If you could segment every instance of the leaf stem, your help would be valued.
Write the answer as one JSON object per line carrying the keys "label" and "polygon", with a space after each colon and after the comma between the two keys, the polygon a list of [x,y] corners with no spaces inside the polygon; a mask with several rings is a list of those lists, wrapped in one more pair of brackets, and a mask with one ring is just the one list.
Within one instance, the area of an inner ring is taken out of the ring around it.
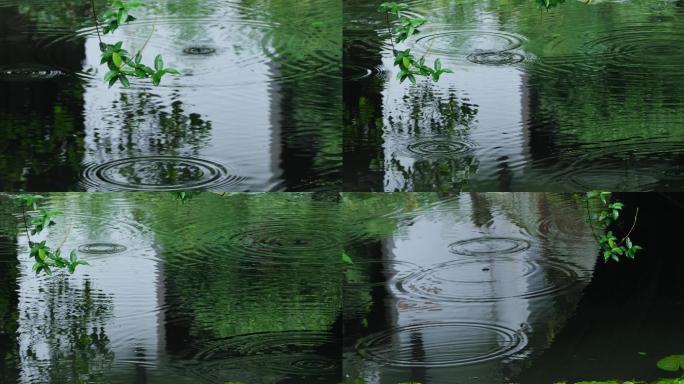
{"label": "leaf stem", "polygon": [[29,244],[30,246],[32,243],[31,238],[29,234],[28,225],[26,218],[26,213],[24,207],[22,203],[22,216],[24,224],[24,227]]}
{"label": "leaf stem", "polygon": [[596,234],[593,223],[591,209],[590,211],[589,201],[587,198],[585,201],[586,207],[589,223],[592,233],[594,237],[597,242],[600,242],[600,237]]}
{"label": "leaf stem", "polygon": [[630,229],[626,235],[618,242],[618,245],[620,245],[627,239],[634,229],[636,225],[637,221],[638,213],[639,213],[639,209],[637,206],[636,210],[634,220],[632,225]]}
{"label": "leaf stem", "polygon": [[386,11],[386,19],[387,29],[389,34],[391,45],[392,43],[392,48],[393,52],[396,52],[396,49],[394,45],[394,40],[391,28],[391,26],[389,18],[389,11]]}
{"label": "leaf stem", "polygon": [[98,39],[101,45],[103,44],[101,36],[99,30],[99,24],[97,18],[97,14],[96,12],[94,0],[90,0],[92,11],[92,15],[98,37]]}

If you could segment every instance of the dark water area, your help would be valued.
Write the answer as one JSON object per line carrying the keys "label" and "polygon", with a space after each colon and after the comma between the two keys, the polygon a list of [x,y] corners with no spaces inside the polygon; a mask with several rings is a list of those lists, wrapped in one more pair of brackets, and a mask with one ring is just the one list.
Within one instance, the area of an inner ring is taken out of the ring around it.
{"label": "dark water area", "polygon": [[569,0],[548,11],[540,9],[538,1],[524,0],[506,1],[408,1],[410,14],[428,19],[421,32],[396,48],[409,49],[430,64],[437,58],[455,73],[444,75],[438,83],[424,81],[399,83],[384,15],[377,12],[377,3],[355,0],[347,0],[344,9],[344,188],[348,191],[572,191],[596,189],[619,191],[681,191],[684,186],[682,172],[684,149],[684,110],[680,70],[684,59],[684,7],[680,1],[657,0],[609,1],[581,1]]}
{"label": "dark water area", "polygon": [[[588,222],[585,204],[573,195],[545,193],[487,194],[389,193],[334,193],[198,194],[183,204],[170,194],[129,193],[73,194],[49,194],[45,206],[65,212],[44,239],[66,251],[73,249],[91,265],[79,267],[75,274],[35,275],[19,213],[7,195],[0,199],[0,383],[62,382],[115,383],[380,383],[546,383],[615,379],[651,380],[669,376],[654,364],[665,355],[682,354],[684,302],[684,268],[679,245],[684,198],[680,195],[622,194],[627,218],[640,211],[632,239],[646,249],[635,261],[603,264]],[[625,231],[632,223],[629,219],[620,221],[614,230]],[[346,265],[340,257],[344,251],[354,262]]]}
{"label": "dark water area", "polygon": [[[144,62],[151,62],[156,54],[162,54],[167,65],[181,71],[182,77],[165,77],[160,87],[153,87],[149,81],[132,80],[130,90],[116,86],[109,90],[103,80],[107,67],[100,64],[98,41],[88,1],[4,1],[0,1],[0,191],[64,191],[188,190],[243,191],[337,191],[341,181],[341,3],[327,0],[289,2],[250,0],[233,1],[169,0],[150,2],[134,12],[138,20],[105,37],[106,42],[124,41],[130,51],[145,46]],[[104,12],[108,2],[96,1],[98,11]]]}

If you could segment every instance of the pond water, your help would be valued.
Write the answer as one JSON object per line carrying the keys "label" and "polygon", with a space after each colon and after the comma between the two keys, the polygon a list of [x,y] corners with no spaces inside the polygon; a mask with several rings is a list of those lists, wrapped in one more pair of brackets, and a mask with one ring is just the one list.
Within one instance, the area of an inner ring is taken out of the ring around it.
{"label": "pond water", "polygon": [[[648,249],[635,263],[597,263],[598,247],[592,236],[583,203],[573,196],[537,193],[440,195],[435,193],[342,193],[199,194],[183,204],[167,193],[50,194],[45,206],[64,212],[45,239],[67,251],[74,249],[91,265],[79,267],[74,275],[35,276],[19,214],[6,196],[0,196],[0,359],[0,381],[9,383],[62,382],[131,383],[328,383],[397,384],[411,381],[424,384],[459,383],[544,383],[620,377],[649,380],[664,375],[654,367],[658,357],[681,353],[684,263],[668,239],[681,239],[682,226],[675,226],[684,205],[646,204],[654,196],[636,197],[643,212],[633,238]],[[350,266],[339,259],[343,249],[354,261]],[[670,230],[649,231],[664,220]]]}
{"label": "pond water", "polygon": [[[160,0],[133,11],[138,20],[103,38],[107,42],[123,41],[130,52],[145,46],[143,62],[150,64],[156,54],[162,54],[166,65],[182,72],[181,78],[165,77],[160,87],[153,87],[149,81],[132,81],[130,90],[116,86],[109,90],[102,79],[108,69],[100,64],[100,51],[88,1],[2,0],[0,6],[0,88],[0,190],[63,191],[179,190],[258,191],[285,190],[310,191],[339,190],[341,159],[341,3],[330,0],[279,2],[256,0],[213,1]],[[110,1],[98,0],[95,7],[103,13]]]}
{"label": "pond water", "polygon": [[684,7],[681,1],[659,0],[603,1],[567,1],[548,11],[540,9],[538,1],[520,0],[503,2],[471,0],[409,1],[411,15],[419,15],[429,20],[417,35],[396,49],[410,48],[419,57],[424,55],[430,65],[437,58],[455,73],[444,75],[438,83],[426,81],[399,83],[393,63],[392,50],[384,18],[374,3],[358,0],[345,1],[344,18],[344,166],[345,190],[402,191],[472,190],[491,191],[571,191],[597,189],[628,191],[675,191],[684,189],[684,129],[684,99],[681,66],[684,61]]}

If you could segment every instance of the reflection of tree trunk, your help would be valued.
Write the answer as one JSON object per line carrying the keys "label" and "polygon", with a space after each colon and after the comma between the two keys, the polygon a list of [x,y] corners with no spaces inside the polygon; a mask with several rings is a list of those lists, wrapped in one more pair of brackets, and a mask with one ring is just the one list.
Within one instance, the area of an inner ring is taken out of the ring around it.
{"label": "reflection of tree trunk", "polygon": [[360,260],[356,262],[361,264],[363,260],[374,261],[367,264],[368,268],[365,273],[371,286],[369,288],[372,304],[366,315],[368,327],[363,327],[359,318],[345,318],[344,330],[345,334],[345,342],[346,346],[352,345],[360,335],[382,330],[392,323],[393,316],[388,310],[386,302],[390,296],[387,286],[383,283],[387,281],[384,264],[380,262],[385,256],[383,251],[384,247],[383,242],[377,241],[369,244],[364,244],[356,247],[350,252]]}
{"label": "reflection of tree trunk", "polygon": [[[75,76],[63,76],[50,80],[3,82],[0,94],[0,135],[3,139],[0,145],[0,170],[10,174],[0,173],[0,190],[51,191],[76,188],[84,153],[82,138],[84,134],[82,89]],[[36,30],[23,15],[15,13],[16,8],[4,8],[0,15],[0,66],[22,70],[30,67],[58,69],[67,72],[79,72],[85,56],[85,50],[82,40],[75,43],[62,40],[48,45],[26,30]],[[41,174],[49,174],[50,178],[42,178]],[[25,174],[17,171],[26,169]],[[57,179],[61,185],[54,185]]]}
{"label": "reflection of tree trunk", "polygon": [[[18,288],[17,279],[18,271],[17,267],[18,263],[16,253],[9,247],[4,249],[0,247],[0,351],[2,351],[2,356],[0,356],[0,376],[5,383],[18,382],[19,375],[17,364],[19,353],[16,330],[18,326]],[[5,246],[11,244],[16,244],[16,239],[4,236],[0,236],[0,245]]]}
{"label": "reflection of tree trunk", "polygon": [[[343,54],[344,80],[343,93],[343,130],[344,134],[343,155],[343,166],[344,190],[353,191],[383,191],[384,175],[384,159],[382,147],[383,139],[383,99],[382,95],[384,79],[375,74],[359,80],[350,80],[350,77],[357,76],[360,70],[382,67],[382,48],[378,43],[382,40],[374,36],[372,31],[355,32],[350,29],[344,31]],[[345,12],[368,8],[350,4],[345,7]],[[358,16],[364,18],[368,15],[349,15],[345,14],[345,20],[355,20]]]}
{"label": "reflection of tree trunk", "polygon": [[556,141],[556,135],[559,130],[556,122],[549,119],[548,112],[542,111],[542,99],[544,95],[543,83],[544,79],[529,78],[526,74],[524,78],[523,96],[523,112],[525,135],[526,141],[525,146],[532,161],[537,160],[548,160],[559,153]]}
{"label": "reflection of tree trunk", "polygon": [[[415,331],[410,334],[411,344],[411,356],[413,362],[426,362],[426,355],[423,342],[422,335],[419,331]],[[427,383],[427,368],[418,366],[411,367],[411,380],[416,382],[423,383]]]}
{"label": "reflection of tree trunk", "polygon": [[[636,243],[644,246],[645,250],[633,261],[604,263],[601,259],[597,265],[592,283],[587,288],[575,315],[557,337],[550,348],[526,371],[516,381],[522,383],[550,383],[560,379],[575,381],[592,379],[635,378],[643,380],[652,380],[663,374],[655,368],[655,362],[665,355],[682,353],[681,320],[684,316],[684,260],[681,256],[681,240],[684,236],[684,230],[681,225],[681,218],[684,213],[684,195],[630,194],[618,194],[626,205],[617,233],[623,233],[631,226],[635,208],[639,207],[639,219],[631,238]],[[641,356],[638,352],[646,352],[648,356]]]}

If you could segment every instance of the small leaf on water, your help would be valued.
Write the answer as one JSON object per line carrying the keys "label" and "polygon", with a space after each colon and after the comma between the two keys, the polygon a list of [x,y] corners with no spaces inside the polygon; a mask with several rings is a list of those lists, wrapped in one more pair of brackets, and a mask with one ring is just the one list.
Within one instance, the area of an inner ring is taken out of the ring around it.
{"label": "small leaf on water", "polygon": [[660,369],[671,372],[676,372],[680,370],[684,370],[684,355],[670,355],[658,361],[657,365]]}

